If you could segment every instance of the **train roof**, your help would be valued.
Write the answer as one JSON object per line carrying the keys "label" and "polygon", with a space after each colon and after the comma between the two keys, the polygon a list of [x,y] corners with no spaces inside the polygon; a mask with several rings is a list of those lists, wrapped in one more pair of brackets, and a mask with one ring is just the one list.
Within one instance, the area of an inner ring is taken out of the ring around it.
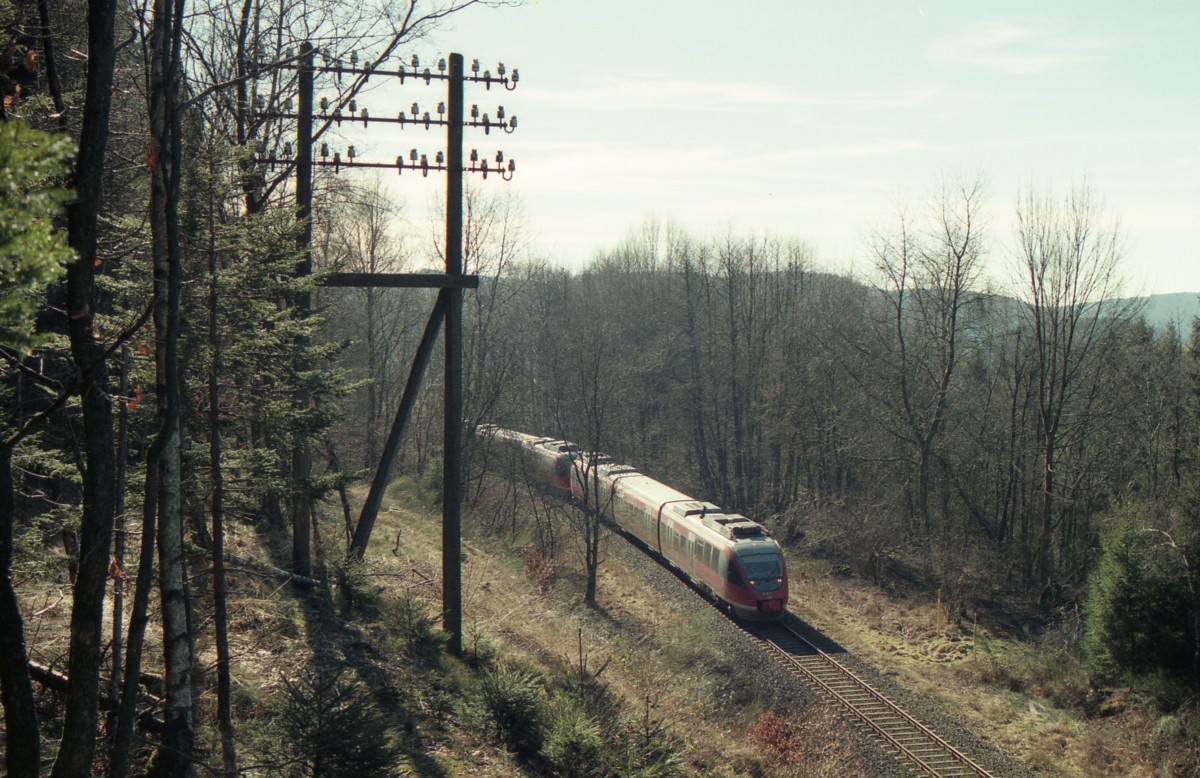
{"label": "train roof", "polygon": [[755,545],[758,541],[775,545],[768,531],[763,525],[737,513],[727,513],[715,504],[695,499],[640,472],[632,466],[616,463],[607,455],[596,452],[586,452],[570,441],[544,436],[536,436],[488,424],[482,424],[477,428],[480,433],[502,439],[515,441],[524,446],[552,452],[576,454],[577,465],[595,462],[600,476],[615,481],[626,498],[635,499],[646,505],[668,510],[678,516],[700,522],[703,527],[739,545]]}
{"label": "train roof", "polygon": [[[522,445],[531,445],[536,440],[535,436],[529,434],[491,425],[480,425],[479,430],[481,434],[485,434],[500,440],[514,441]],[[491,427],[487,430],[485,427]]]}
{"label": "train roof", "polygon": [[625,478],[633,476],[642,475],[635,467],[629,465],[616,463],[600,463],[597,468],[601,477],[618,478],[616,477]]}
{"label": "train roof", "polygon": [[770,535],[769,531],[761,524],[739,514],[703,514],[702,519],[703,525],[723,536],[734,540],[743,539],[768,539]]}
{"label": "train roof", "polygon": [[619,482],[622,493],[627,495],[636,497],[645,503],[660,506],[664,503],[678,501],[687,501],[693,499],[684,494],[643,474],[632,474],[621,478]]}
{"label": "train roof", "polygon": [[628,497],[635,497],[646,504],[655,505],[680,517],[698,520],[702,526],[730,540],[769,539],[771,534],[764,526],[740,514],[726,513],[714,503],[698,500],[682,493],[647,476],[635,472],[620,478],[621,492]]}
{"label": "train roof", "polygon": [[533,441],[533,445],[542,447],[555,452],[564,453],[576,453],[581,451],[580,447],[575,444],[565,440],[550,438],[540,438]]}

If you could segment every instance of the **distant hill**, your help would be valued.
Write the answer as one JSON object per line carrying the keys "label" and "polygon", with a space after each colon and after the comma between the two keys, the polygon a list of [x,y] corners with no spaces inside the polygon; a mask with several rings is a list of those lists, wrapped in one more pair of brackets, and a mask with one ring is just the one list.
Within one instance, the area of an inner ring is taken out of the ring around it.
{"label": "distant hill", "polygon": [[1190,330],[1193,319],[1200,315],[1200,292],[1195,293],[1180,293],[1152,295],[1146,298],[1145,316],[1149,324],[1157,329],[1176,324],[1180,325],[1181,334],[1186,338]]}

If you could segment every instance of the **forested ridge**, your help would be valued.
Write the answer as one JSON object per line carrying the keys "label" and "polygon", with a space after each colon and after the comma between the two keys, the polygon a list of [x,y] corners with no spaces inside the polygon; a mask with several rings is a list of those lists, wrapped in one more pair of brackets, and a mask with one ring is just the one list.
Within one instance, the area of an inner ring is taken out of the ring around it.
{"label": "forested ridge", "polygon": [[[346,555],[356,521],[352,494],[377,465],[434,292],[320,287],[328,272],[398,272],[441,265],[442,236],[414,234],[379,180],[326,170],[315,177],[312,221],[297,219],[290,167],[261,164],[293,141],[294,125],[256,110],[294,92],[296,50],[306,40],[330,51],[402,55],[436,24],[477,0],[368,5],[161,0],[121,7],[111,0],[0,0],[0,269],[0,566],[0,672],[8,775],[185,774],[199,761],[216,773],[341,775],[318,755],[285,758],[243,736],[233,705],[227,578],[226,533],[253,535],[275,550],[274,573],[302,592],[356,589],[363,569]],[[485,529],[527,539],[527,572],[567,552],[549,520],[497,508],[515,494],[505,456],[473,433],[483,423],[565,438],[630,463],[686,492],[763,521],[792,554],[830,559],[883,590],[915,585],[957,624],[989,613],[1031,641],[1071,623],[1071,646],[1095,691],[1119,685],[1143,690],[1195,755],[1200,666],[1200,324],[1151,325],[1122,284],[1123,239],[1116,217],[1089,186],[1022,193],[1006,214],[985,213],[982,183],[971,178],[940,180],[929,195],[903,208],[865,243],[859,277],[828,272],[803,240],[756,234],[692,235],[666,222],[649,221],[575,271],[530,252],[520,201],[494,186],[470,186],[465,199],[464,261],[481,286],[465,295],[464,343],[466,508]],[[278,693],[299,711],[330,695],[366,744],[345,763],[382,774],[398,754],[379,715],[336,676],[295,674]],[[441,368],[435,360],[410,422],[395,474],[428,486],[441,471]],[[590,532],[585,600],[595,603],[599,528],[565,519],[565,531]],[[39,619],[57,607],[63,635],[43,640]],[[200,723],[219,732],[219,754],[198,745]],[[339,94],[348,101],[364,83],[348,77]],[[311,227],[311,261],[300,239]]]}

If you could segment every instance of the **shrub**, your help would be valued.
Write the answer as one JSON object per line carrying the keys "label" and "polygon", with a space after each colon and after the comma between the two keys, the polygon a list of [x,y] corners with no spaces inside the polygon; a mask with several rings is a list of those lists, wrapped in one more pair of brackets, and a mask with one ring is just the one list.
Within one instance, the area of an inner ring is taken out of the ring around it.
{"label": "shrub", "polygon": [[428,507],[438,506],[442,500],[443,478],[443,465],[440,457],[430,457],[425,463],[416,482],[417,494],[423,503]]}
{"label": "shrub", "polygon": [[557,578],[557,566],[553,558],[542,554],[535,544],[527,544],[519,550],[524,563],[524,572],[526,579],[535,584],[541,592],[547,591]]}
{"label": "shrub", "polygon": [[318,670],[296,681],[284,679],[282,696],[272,705],[277,736],[263,749],[272,774],[316,778],[333,778],[385,774],[399,756],[401,750],[389,739],[387,722],[361,683],[344,678],[341,670],[330,671]]}
{"label": "shrub", "polygon": [[368,564],[361,560],[347,560],[335,566],[335,572],[337,603],[343,615],[348,618],[360,617],[371,621],[380,618],[384,589],[372,580]]}
{"label": "shrub", "polygon": [[542,723],[544,699],[544,689],[536,676],[531,671],[502,667],[481,674],[476,681],[469,699],[468,718],[473,719],[488,736],[494,738],[519,755],[526,756],[538,753],[542,742]]}
{"label": "shrub", "polygon": [[771,763],[786,771],[796,768],[805,776],[834,776],[863,774],[865,766],[860,758],[839,735],[839,727],[828,717],[812,713],[787,717],[768,711],[759,716],[749,729],[748,738],[763,750]]}
{"label": "shrub", "polygon": [[405,589],[398,597],[392,622],[403,645],[405,653],[414,660],[427,664],[435,664],[440,657],[448,637],[438,626],[439,618],[430,614],[425,602],[410,589]]}
{"label": "shrub", "polygon": [[680,755],[682,744],[667,728],[662,719],[651,714],[653,706],[648,695],[641,715],[623,718],[613,734],[607,760],[613,774],[627,778],[670,778],[683,774],[683,765]]}
{"label": "shrub", "polygon": [[801,726],[801,720],[797,718],[790,718],[768,711],[759,716],[749,729],[748,737],[755,744],[766,751],[773,761],[785,766],[799,762],[803,759],[807,738]]}
{"label": "shrub", "polygon": [[584,712],[574,705],[566,705],[554,718],[550,725],[541,753],[547,764],[555,775],[573,778],[590,778],[604,774],[600,729]]}

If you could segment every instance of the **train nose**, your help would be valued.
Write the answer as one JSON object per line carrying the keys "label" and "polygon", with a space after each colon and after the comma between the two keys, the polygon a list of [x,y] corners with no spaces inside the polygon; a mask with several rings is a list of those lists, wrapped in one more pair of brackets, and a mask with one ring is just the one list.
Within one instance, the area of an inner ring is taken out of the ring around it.
{"label": "train nose", "polygon": [[781,600],[758,600],[757,605],[759,612],[769,615],[778,615],[782,613],[783,603]]}

